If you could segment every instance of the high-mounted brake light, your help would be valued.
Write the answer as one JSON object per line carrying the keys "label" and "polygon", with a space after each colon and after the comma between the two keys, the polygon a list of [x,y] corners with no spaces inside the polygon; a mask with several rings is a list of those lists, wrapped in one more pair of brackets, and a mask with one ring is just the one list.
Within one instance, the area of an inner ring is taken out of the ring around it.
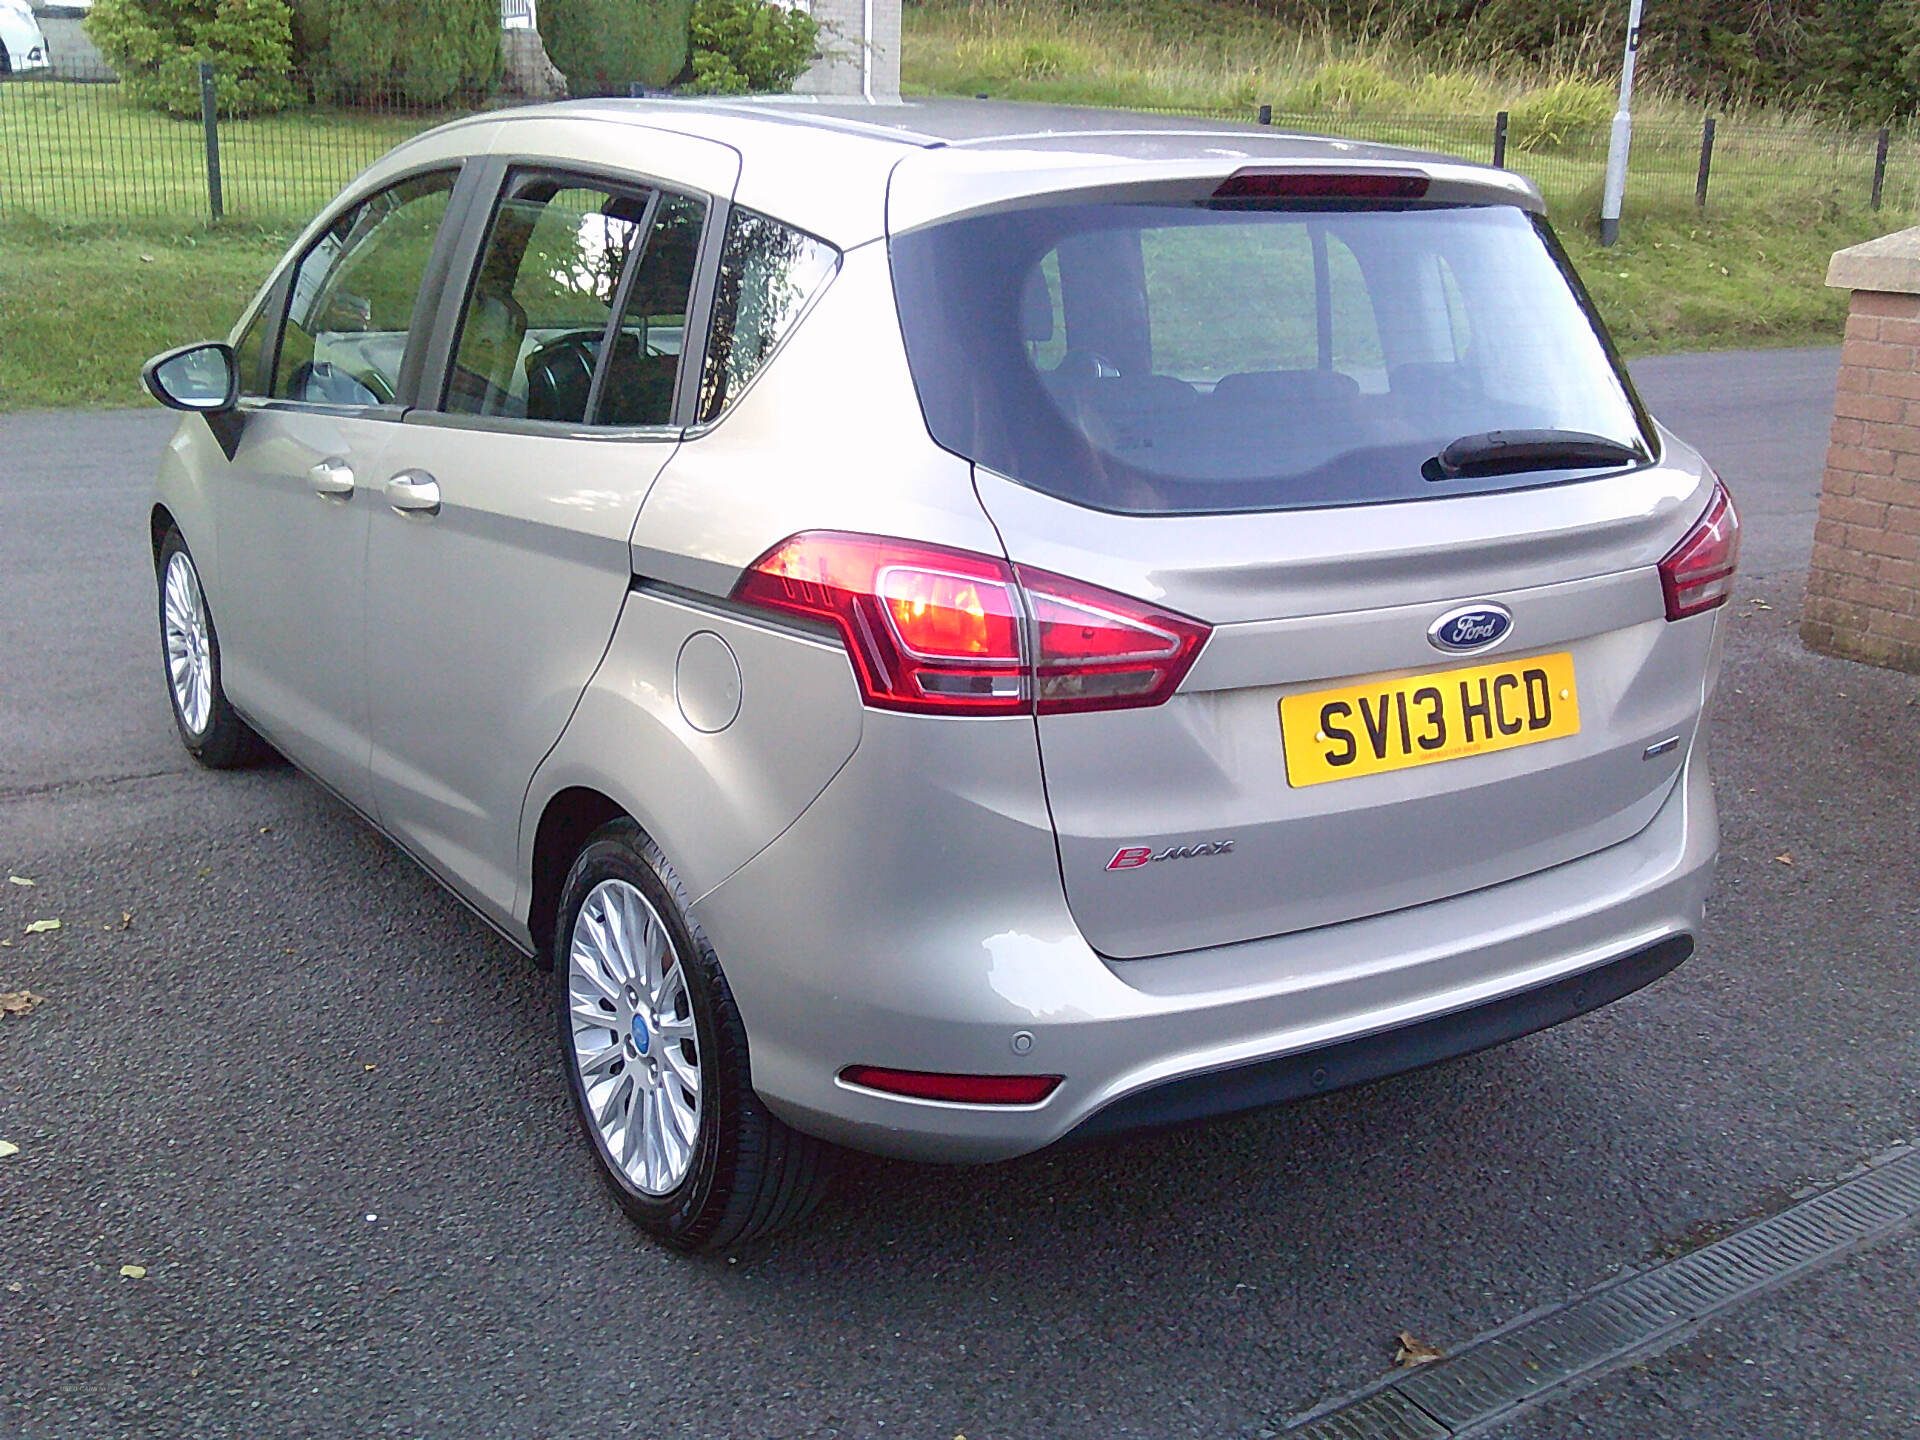
{"label": "high-mounted brake light", "polygon": [[974,1075],[907,1071],[855,1064],[841,1071],[839,1078],[845,1083],[890,1094],[955,1103],[1011,1105],[1028,1105],[1043,1102],[1058,1086],[1064,1077],[1049,1075]]}
{"label": "high-mounted brake light", "polygon": [[1214,200],[1235,201],[1314,199],[1417,200],[1426,196],[1431,180],[1423,174],[1400,172],[1351,172],[1242,170],[1227,178],[1214,192]]}
{"label": "high-mounted brake light", "polygon": [[1156,705],[1174,693],[1211,631],[1208,625],[1078,581],[947,547],[839,532],[805,532],[776,545],[742,575],[733,596],[744,604],[832,624],[846,646],[866,703],[881,708],[948,715],[1043,714]]}
{"label": "high-mounted brake light", "polygon": [[1717,479],[1710,502],[1700,520],[1658,565],[1665,598],[1667,619],[1676,620],[1715,608],[1728,600],[1739,555],[1739,520],[1729,492]]}

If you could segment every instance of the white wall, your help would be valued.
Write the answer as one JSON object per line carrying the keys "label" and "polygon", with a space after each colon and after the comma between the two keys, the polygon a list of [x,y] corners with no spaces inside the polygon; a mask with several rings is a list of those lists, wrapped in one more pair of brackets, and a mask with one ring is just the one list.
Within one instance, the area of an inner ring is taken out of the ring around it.
{"label": "white wall", "polygon": [[821,43],[825,56],[799,78],[794,87],[795,93],[855,97],[867,95],[878,101],[897,100],[899,92],[901,0],[781,0],[808,9],[823,28]]}

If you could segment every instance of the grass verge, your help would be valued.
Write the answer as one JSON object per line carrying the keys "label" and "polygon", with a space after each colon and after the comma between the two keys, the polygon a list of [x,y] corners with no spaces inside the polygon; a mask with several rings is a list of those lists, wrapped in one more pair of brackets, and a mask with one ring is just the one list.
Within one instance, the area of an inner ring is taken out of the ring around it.
{"label": "grass verge", "polygon": [[143,403],[137,372],[144,359],[168,346],[195,339],[224,337],[291,236],[257,229],[153,228],[138,231],[71,229],[27,220],[0,225],[0,410],[121,406]]}

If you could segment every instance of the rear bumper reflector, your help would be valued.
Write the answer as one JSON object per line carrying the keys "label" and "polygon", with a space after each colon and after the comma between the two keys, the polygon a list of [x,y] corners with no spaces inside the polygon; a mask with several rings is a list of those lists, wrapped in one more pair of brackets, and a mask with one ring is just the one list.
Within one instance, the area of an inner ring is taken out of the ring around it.
{"label": "rear bumper reflector", "polygon": [[1041,1103],[1058,1087],[1063,1077],[1050,1075],[973,1075],[907,1071],[855,1064],[840,1071],[839,1078],[843,1083],[896,1096],[975,1105],[1031,1105]]}
{"label": "rear bumper reflector", "polygon": [[1467,1055],[1532,1033],[1609,1004],[1669,973],[1693,953],[1692,936],[1679,934],[1566,978],[1481,1005],[1327,1047],[1174,1080],[1123,1097],[1087,1118],[1064,1138],[1062,1144],[1190,1121],[1285,1102],[1357,1085]]}

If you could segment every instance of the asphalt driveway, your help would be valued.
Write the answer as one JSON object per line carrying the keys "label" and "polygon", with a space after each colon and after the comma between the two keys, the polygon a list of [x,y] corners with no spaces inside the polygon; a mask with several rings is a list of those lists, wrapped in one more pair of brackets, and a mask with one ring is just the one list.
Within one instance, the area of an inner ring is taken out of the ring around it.
{"label": "asphalt driveway", "polygon": [[[783,1436],[1250,1436],[1385,1369],[1403,1327],[1445,1347],[1753,1216],[1914,1134],[1919,1113],[1920,681],[1805,654],[1795,633],[1837,356],[1833,351],[1661,358],[1635,367],[1653,410],[1704,447],[1740,497],[1749,543],[1711,735],[1726,844],[1718,889],[1696,959],[1621,1005],[1491,1053],[1308,1103],[1183,1132],[965,1171],[859,1159],[808,1228],[728,1258],[695,1262],[659,1251],[628,1229],[575,1146],[541,978],[384,841],[290,769],[205,774],[177,749],[153,647],[146,480],[170,426],[158,413],[0,417],[0,870],[36,883],[0,886],[0,987],[47,997],[31,1014],[0,1017],[0,1162],[0,1440],[198,1436]],[[1510,1426],[1511,1435],[1910,1435],[1920,1399],[1913,1317],[1920,1248],[1909,1236],[1780,1292],[1678,1350]]]}

